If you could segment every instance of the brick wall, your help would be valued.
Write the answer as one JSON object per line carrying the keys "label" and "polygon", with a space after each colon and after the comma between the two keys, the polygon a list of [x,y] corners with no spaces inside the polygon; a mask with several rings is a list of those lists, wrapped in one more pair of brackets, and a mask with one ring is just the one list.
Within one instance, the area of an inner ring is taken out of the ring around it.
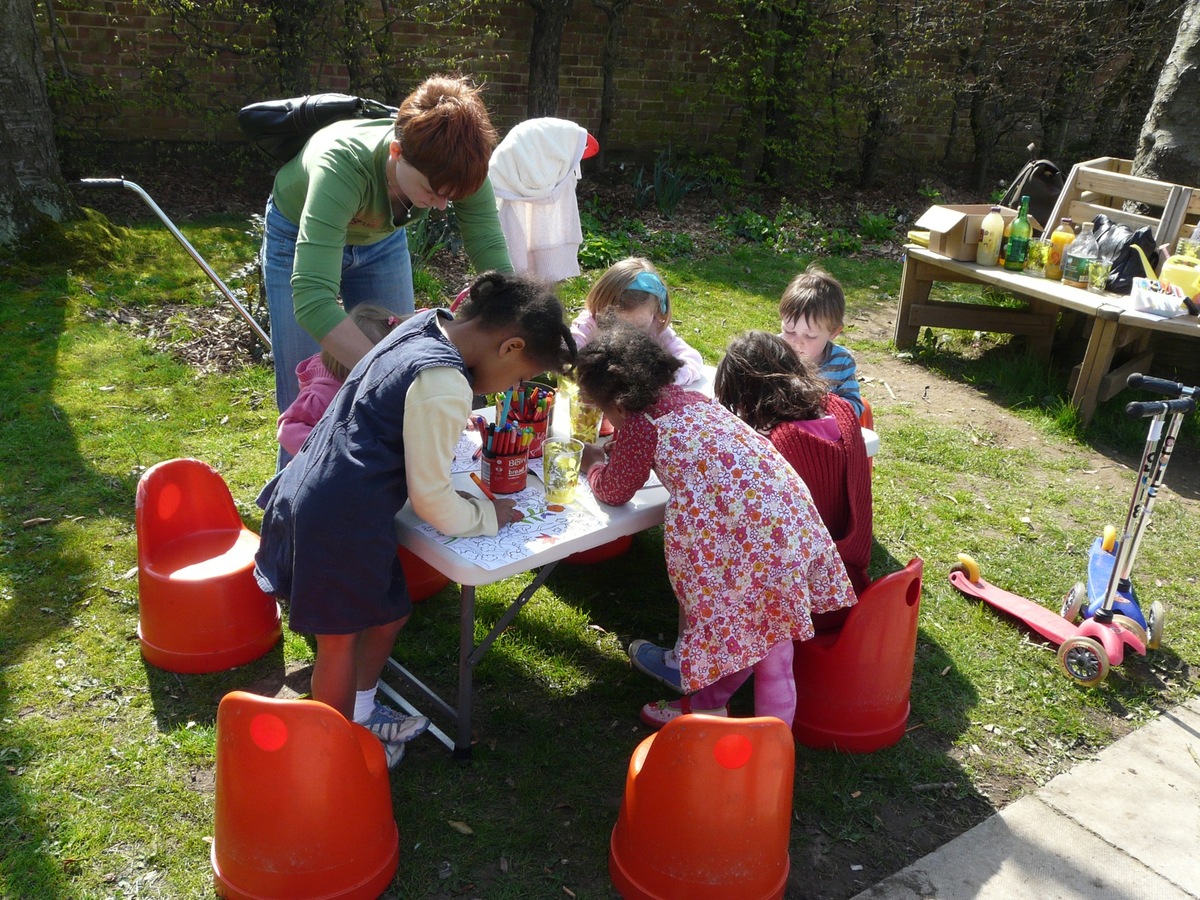
{"label": "brick wall", "polygon": [[[247,102],[279,95],[241,55],[221,51],[184,73],[184,50],[166,18],[148,15],[135,0],[68,0],[55,4],[57,42],[42,17],[47,69],[53,74],[63,69],[114,85],[114,100],[83,106],[63,98],[55,100],[59,120],[77,134],[103,141],[152,140],[199,141],[239,140],[233,113]],[[703,2],[678,8],[675,4],[631,4],[624,20],[621,63],[617,72],[618,108],[606,150],[616,155],[656,153],[670,143],[718,151],[730,149],[737,122],[727,103],[711,94],[708,61],[700,54],[713,40],[704,32]],[[459,68],[487,83],[486,102],[502,132],[527,116],[527,61],[534,11],[522,0],[493,3],[498,36],[485,37],[472,19],[437,34],[411,27],[411,44],[429,70],[441,69],[437,62],[450,54],[470,59]],[[608,26],[604,15],[586,0],[578,0],[564,30],[560,64],[560,115],[595,131],[599,124],[602,80],[601,57]],[[345,67],[324,60],[313,60],[314,90],[351,90]],[[169,96],[201,102],[211,111],[207,116],[181,112],[156,99],[152,87],[165,85]],[[259,46],[267,44],[266,31],[254,39]],[[226,31],[240,31],[239,25],[228,23]]]}
{"label": "brick wall", "polygon": [[[94,143],[136,141],[240,141],[233,114],[245,103],[289,93],[271,84],[269,66],[256,66],[247,56],[220,49],[201,61],[187,56],[168,19],[148,14],[145,3],[134,0],[61,0],[38,6],[58,123],[75,139]],[[721,0],[692,0],[688,3],[643,1],[627,7],[621,41],[621,61],[616,75],[617,109],[605,149],[611,162],[649,160],[665,148],[732,157],[740,121],[738,106],[712,89],[715,75],[705,50],[723,45],[724,35],[714,32],[710,12],[726,8]],[[463,59],[460,69],[487,83],[486,101],[501,132],[526,117],[528,60],[533,11],[526,0],[497,0],[488,4],[494,35],[486,33],[482,15],[439,29],[408,25],[405,32],[412,57],[395,62],[401,77],[395,96],[374,95],[394,103],[426,73],[446,69],[445,59]],[[910,172],[935,169],[947,158],[952,166],[966,170],[973,154],[965,111],[954,112],[950,94],[932,95],[920,85],[895,113],[895,127],[884,153],[883,171]],[[595,132],[599,126],[603,52],[608,20],[589,0],[576,0],[562,37],[559,116],[574,120]],[[860,124],[852,113],[846,122],[838,116],[840,146],[822,151],[834,167],[854,171]],[[314,58],[307,66],[315,90],[353,90],[345,67],[331,58]],[[1026,142],[1041,139],[1036,127],[1005,136],[996,163],[1002,172],[1019,168]],[[83,103],[64,86],[63,70],[112,86],[111,95]],[[273,34],[269,25],[228,21],[223,36],[269,48]],[[955,115],[960,124],[948,157],[945,148]],[[54,41],[46,19],[49,9],[55,17]],[[1126,155],[1133,149],[1105,148],[1105,152]],[[902,78],[921,81],[920,72],[910,71]],[[1098,155],[1077,147],[1083,158]]]}

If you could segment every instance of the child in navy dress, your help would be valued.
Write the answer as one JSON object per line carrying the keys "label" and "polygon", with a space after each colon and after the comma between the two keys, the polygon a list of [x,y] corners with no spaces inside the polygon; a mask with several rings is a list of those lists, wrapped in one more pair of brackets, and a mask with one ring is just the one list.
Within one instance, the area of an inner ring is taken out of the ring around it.
{"label": "child in navy dress", "polygon": [[390,767],[402,759],[405,743],[429,727],[426,717],[407,717],[374,701],[377,681],[412,608],[396,551],[392,517],[409,500],[418,516],[450,535],[488,535],[521,517],[510,499],[491,501],[455,492],[450,475],[455,446],[470,413],[473,395],[502,391],[544,372],[561,372],[574,360],[574,344],[558,298],[538,282],[518,276],[492,273],[478,277],[457,316],[441,310],[422,311],[395,329],[356,365],[295,459],[265,487],[258,501],[265,509],[255,572],[263,589],[289,601],[289,628],[317,637],[311,695],[374,732],[384,744]]}
{"label": "child in navy dress", "polygon": [[780,718],[790,727],[795,714],[796,688],[792,671],[792,642],[813,637],[812,614],[852,605],[856,599],[843,564],[802,480],[771,444],[717,402],[672,383],[679,362],[652,339],[628,325],[616,324],[603,328],[579,353],[575,373],[585,399],[602,408],[617,429],[610,446],[586,445],[583,462],[592,491],[601,502],[616,505],[629,501],[654,471],[670,495],[663,520],[667,571],[683,613],[680,660],[681,683],[690,696],[645,705],[640,717],[655,728],[688,711],[726,716],[728,699],[754,673],[755,714]]}

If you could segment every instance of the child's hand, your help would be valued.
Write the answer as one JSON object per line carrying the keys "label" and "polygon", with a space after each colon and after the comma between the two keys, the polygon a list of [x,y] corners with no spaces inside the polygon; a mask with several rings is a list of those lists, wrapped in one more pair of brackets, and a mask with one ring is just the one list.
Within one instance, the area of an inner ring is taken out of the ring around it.
{"label": "child's hand", "polygon": [[582,473],[586,473],[591,466],[598,462],[607,462],[607,456],[606,447],[595,443],[588,443],[584,445],[582,457],[581,469]]}
{"label": "child's hand", "polygon": [[524,512],[517,507],[514,501],[507,499],[498,499],[492,502],[496,513],[497,522],[499,527],[520,522],[524,517]]}

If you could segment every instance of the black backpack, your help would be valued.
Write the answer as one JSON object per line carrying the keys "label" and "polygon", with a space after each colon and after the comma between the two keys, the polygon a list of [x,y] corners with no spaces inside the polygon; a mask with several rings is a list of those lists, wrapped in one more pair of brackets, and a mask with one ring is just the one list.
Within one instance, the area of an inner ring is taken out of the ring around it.
{"label": "black backpack", "polygon": [[1048,231],[1055,224],[1047,221],[1065,184],[1065,177],[1055,164],[1045,159],[1036,159],[1028,162],[1014,179],[1001,201],[1001,205],[1012,208],[1019,208],[1021,196],[1028,195],[1030,199],[1028,212]]}
{"label": "black backpack", "polygon": [[373,100],[337,93],[323,93],[292,98],[259,102],[245,106],[238,113],[237,120],[242,132],[257,146],[280,163],[286,163],[299,153],[309,138],[320,129],[334,122],[350,118],[382,118],[396,115],[397,109]]}

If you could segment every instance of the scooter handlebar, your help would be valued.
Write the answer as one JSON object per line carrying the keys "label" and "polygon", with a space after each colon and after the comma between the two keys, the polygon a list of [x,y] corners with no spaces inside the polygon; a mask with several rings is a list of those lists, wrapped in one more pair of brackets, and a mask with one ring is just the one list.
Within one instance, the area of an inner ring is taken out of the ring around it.
{"label": "scooter handlebar", "polygon": [[1127,386],[1131,388],[1140,389],[1172,397],[1191,396],[1196,394],[1200,389],[1169,380],[1133,372],[1127,379]]}
{"label": "scooter handlebar", "polygon": [[1184,397],[1165,401],[1137,401],[1127,404],[1125,409],[1127,417],[1134,418],[1143,418],[1157,415],[1174,414],[1189,414],[1195,411],[1196,401],[1194,397]]}

